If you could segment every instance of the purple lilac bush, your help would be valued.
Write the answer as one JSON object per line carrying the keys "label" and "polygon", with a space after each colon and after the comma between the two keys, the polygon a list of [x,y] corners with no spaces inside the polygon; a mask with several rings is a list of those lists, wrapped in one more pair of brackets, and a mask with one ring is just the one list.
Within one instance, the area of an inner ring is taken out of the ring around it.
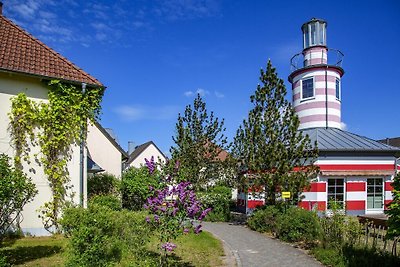
{"label": "purple lilac bush", "polygon": [[[190,182],[181,182],[176,185],[166,185],[162,190],[149,189],[153,192],[153,196],[149,197],[144,207],[146,209],[152,214],[146,218],[146,222],[148,223],[158,230],[159,236],[159,248],[161,252],[161,256],[166,260],[167,253],[172,251],[176,248],[176,244],[172,243],[179,235],[186,234],[192,231],[197,234],[201,232],[201,222],[211,210],[210,208],[204,209],[203,205],[197,198],[195,193],[191,188]],[[150,173],[155,169],[154,159],[145,161]],[[171,183],[171,177],[168,176],[167,183]],[[164,261],[160,260],[162,266]]]}

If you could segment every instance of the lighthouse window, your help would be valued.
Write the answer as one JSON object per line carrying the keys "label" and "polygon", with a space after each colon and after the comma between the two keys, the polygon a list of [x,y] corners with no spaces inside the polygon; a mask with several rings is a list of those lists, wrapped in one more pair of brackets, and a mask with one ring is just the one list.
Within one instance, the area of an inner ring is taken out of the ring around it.
{"label": "lighthouse window", "polygon": [[310,78],[302,80],[302,99],[305,99],[309,98],[314,97],[314,87],[313,78]]}
{"label": "lighthouse window", "polygon": [[339,100],[340,100],[340,81],[337,77],[336,79],[336,99]]}
{"label": "lighthouse window", "polygon": [[328,204],[328,209],[334,209],[332,208],[341,209],[344,207],[344,179],[328,179],[328,186],[327,190]]}
{"label": "lighthouse window", "polygon": [[369,178],[371,179],[367,179],[367,208],[370,209],[382,209],[383,205],[383,180],[380,178]]}

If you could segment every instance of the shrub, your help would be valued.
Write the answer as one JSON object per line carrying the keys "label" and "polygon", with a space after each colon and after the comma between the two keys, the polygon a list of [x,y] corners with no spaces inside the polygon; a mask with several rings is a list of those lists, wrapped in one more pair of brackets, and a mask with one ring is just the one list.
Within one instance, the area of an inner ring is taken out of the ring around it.
{"label": "shrub", "polygon": [[121,186],[122,200],[122,207],[132,210],[139,210],[143,209],[143,205],[146,203],[146,199],[152,195],[151,188],[160,188],[161,185],[156,168],[151,174],[145,166],[140,168],[131,168],[126,171],[122,176]]}
{"label": "shrub", "polygon": [[285,241],[294,242],[302,241],[309,244],[317,240],[319,236],[320,232],[320,227],[318,218],[316,213],[299,208],[295,207],[291,207],[284,213],[279,215],[276,220],[276,233],[279,238]]}
{"label": "shrub", "polygon": [[150,229],[145,223],[145,214],[126,211],[114,211],[105,206],[93,205],[87,209],[79,208],[72,208],[65,210],[61,224],[66,235],[69,239],[67,254],[66,266],[107,266],[114,263],[118,263],[122,259],[123,255],[127,255],[139,262],[146,252],[145,246],[149,239],[150,233]]}
{"label": "shrub", "polygon": [[120,187],[120,180],[115,177],[114,175],[106,173],[101,173],[103,174],[95,174],[91,176],[88,177],[88,183],[87,181],[88,191],[88,197],[89,199],[94,196],[97,195],[119,195]]}
{"label": "shrub", "polygon": [[105,206],[111,209],[111,210],[118,211],[122,209],[122,204],[120,198],[117,197],[113,195],[94,195],[90,200],[88,205],[90,206],[95,205]]}
{"label": "shrub", "polygon": [[232,193],[230,188],[223,186],[216,186],[211,188],[205,192],[199,192],[198,195],[200,200],[204,206],[204,207],[213,209],[208,214],[205,219],[207,221],[230,221],[230,204]]}
{"label": "shrub", "polygon": [[19,170],[12,167],[9,162],[10,158],[4,154],[0,154],[0,242],[4,235],[12,224],[16,221],[25,205],[26,204],[32,201],[37,192],[33,183],[26,175]]}
{"label": "shrub", "polygon": [[247,221],[247,223],[250,229],[260,232],[275,232],[276,226],[276,222],[277,216],[281,213],[279,209],[277,207],[273,206],[264,206],[261,208],[257,209]]}
{"label": "shrub", "polygon": [[321,243],[324,248],[331,248],[333,247],[339,249],[345,244],[354,244],[359,238],[362,233],[362,226],[355,217],[346,216],[340,211],[334,210],[332,216],[325,216],[320,218],[320,223],[322,232]]}

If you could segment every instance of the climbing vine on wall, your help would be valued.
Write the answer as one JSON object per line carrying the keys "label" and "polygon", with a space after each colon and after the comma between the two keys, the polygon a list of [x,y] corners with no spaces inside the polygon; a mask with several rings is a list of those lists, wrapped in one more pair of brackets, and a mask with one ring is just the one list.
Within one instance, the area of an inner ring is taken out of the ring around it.
{"label": "climbing vine on wall", "polygon": [[89,88],[83,93],[80,88],[54,80],[49,82],[48,102],[36,102],[28,99],[25,93],[21,93],[12,99],[12,105],[10,115],[10,132],[15,152],[14,162],[16,167],[22,169],[22,161],[30,162],[30,144],[40,146],[40,153],[35,155],[42,165],[52,192],[52,200],[41,207],[39,216],[43,219],[44,227],[49,231],[60,231],[58,222],[62,208],[68,203],[68,194],[72,192],[67,164],[71,158],[73,145],[79,145],[81,141],[86,139],[87,121],[92,122],[99,117],[101,107],[100,104],[105,88]]}

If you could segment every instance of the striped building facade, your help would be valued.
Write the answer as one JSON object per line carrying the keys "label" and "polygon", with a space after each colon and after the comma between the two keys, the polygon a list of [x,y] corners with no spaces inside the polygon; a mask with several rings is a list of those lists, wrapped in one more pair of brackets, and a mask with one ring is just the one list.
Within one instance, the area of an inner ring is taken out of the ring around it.
{"label": "striped building facade", "polygon": [[[334,208],[343,210],[349,215],[379,214],[384,212],[386,206],[392,199],[392,183],[395,176],[400,167],[397,160],[400,156],[400,149],[353,133],[348,132],[342,129],[341,112],[342,97],[341,86],[344,71],[341,66],[343,54],[338,50],[328,49],[326,42],[326,30],[327,24],[324,20],[313,19],[302,25],[303,39],[303,51],[292,57],[291,62],[292,72],[287,79],[292,85],[293,107],[300,120],[299,130],[310,137],[312,144],[317,143],[319,154],[315,164],[319,166],[320,171],[317,177],[311,182],[311,186],[302,193],[302,200],[298,205],[306,209],[322,212],[328,211]],[[256,207],[264,204],[264,196],[249,190],[238,194],[238,207],[243,211],[250,212]]]}

